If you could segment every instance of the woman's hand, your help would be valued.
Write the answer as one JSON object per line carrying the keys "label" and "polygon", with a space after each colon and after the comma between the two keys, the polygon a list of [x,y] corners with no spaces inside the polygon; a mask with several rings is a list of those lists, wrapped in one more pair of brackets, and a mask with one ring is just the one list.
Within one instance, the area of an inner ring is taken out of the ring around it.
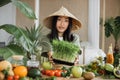
{"label": "woman's hand", "polygon": [[49,51],[48,54],[48,59],[52,64],[56,64],[53,62],[52,54],[53,56],[53,52],[51,51]]}
{"label": "woman's hand", "polygon": [[76,57],[74,63],[74,65],[78,65],[79,63],[79,57]]}

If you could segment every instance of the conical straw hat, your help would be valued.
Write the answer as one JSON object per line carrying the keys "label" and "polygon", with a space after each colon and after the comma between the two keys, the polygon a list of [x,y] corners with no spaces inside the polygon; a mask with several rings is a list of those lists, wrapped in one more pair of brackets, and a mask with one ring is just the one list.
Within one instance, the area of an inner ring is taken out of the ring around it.
{"label": "conical straw hat", "polygon": [[51,29],[52,25],[51,27],[53,17],[56,16],[65,16],[69,17],[73,19],[72,22],[72,26],[73,24],[72,29],[73,30],[77,30],[81,28],[81,22],[72,14],[66,9],[66,8],[62,7],[60,9],[47,17],[43,20],[43,24],[50,29]]}

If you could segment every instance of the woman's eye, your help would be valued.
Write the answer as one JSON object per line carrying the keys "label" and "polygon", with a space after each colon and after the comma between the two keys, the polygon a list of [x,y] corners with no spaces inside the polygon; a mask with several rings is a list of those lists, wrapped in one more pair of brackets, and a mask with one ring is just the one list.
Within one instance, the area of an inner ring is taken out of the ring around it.
{"label": "woman's eye", "polygon": [[66,18],[65,22],[69,22],[68,18],[67,20]]}
{"label": "woman's eye", "polygon": [[57,21],[61,21],[60,17],[59,19],[58,17]]}

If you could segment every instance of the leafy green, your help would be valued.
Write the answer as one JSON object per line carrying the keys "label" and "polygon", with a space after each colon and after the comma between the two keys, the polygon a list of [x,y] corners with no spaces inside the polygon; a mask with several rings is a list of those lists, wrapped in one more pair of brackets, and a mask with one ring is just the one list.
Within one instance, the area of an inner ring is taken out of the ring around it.
{"label": "leafy green", "polygon": [[79,49],[80,51],[79,47],[74,44],[70,42],[65,41],[53,40],[52,44],[53,46],[53,52],[54,50],[53,58],[59,59],[63,59],[63,60],[71,62],[75,60],[75,59],[78,54]]}
{"label": "leafy green", "polygon": [[62,68],[63,72],[61,74],[62,77],[70,77],[71,73],[71,71],[72,67],[69,68],[64,66]]}

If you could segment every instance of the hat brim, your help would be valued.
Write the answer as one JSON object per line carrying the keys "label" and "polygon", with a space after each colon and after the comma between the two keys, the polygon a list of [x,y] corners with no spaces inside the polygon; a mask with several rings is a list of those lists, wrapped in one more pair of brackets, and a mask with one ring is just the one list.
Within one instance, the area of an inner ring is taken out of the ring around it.
{"label": "hat brim", "polygon": [[52,24],[53,18],[55,16],[64,16],[72,18],[72,30],[77,30],[81,28],[81,22],[73,15],[65,8],[63,6],[62,8],[54,13],[47,17],[43,20],[43,24],[48,28],[51,29],[52,25],[51,27]]}

